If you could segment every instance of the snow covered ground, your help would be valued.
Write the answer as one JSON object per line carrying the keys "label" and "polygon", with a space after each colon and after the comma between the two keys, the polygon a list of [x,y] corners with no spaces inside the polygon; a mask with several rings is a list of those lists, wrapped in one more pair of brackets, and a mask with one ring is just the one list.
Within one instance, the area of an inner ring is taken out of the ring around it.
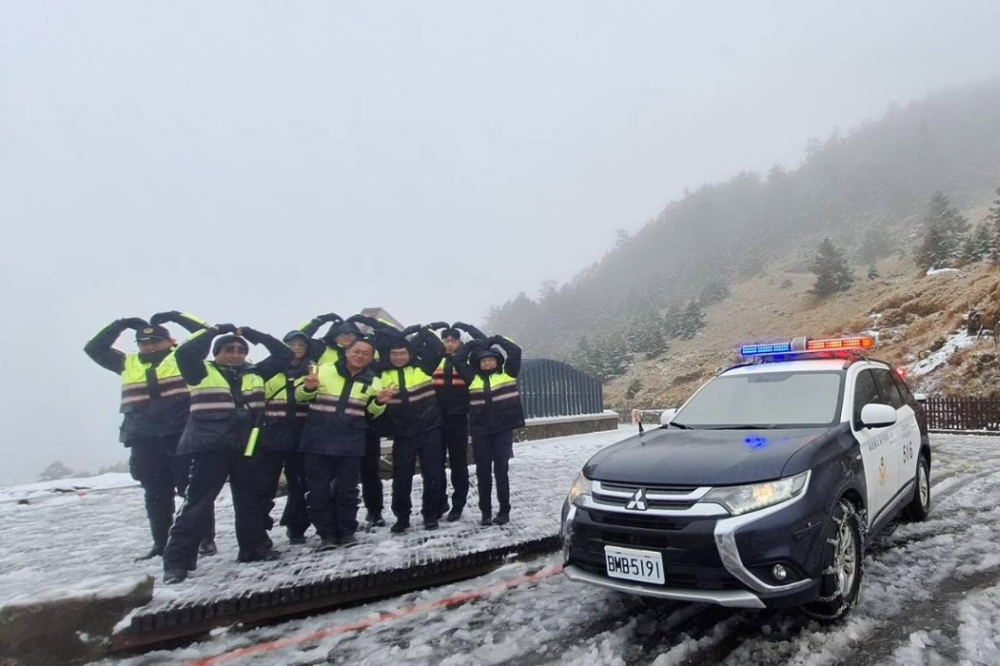
{"label": "snow covered ground", "polygon": [[[558,573],[559,555],[507,566],[487,576],[359,607],[258,629],[219,631],[210,640],[174,650],[103,662],[122,665],[191,663],[218,664],[317,664],[321,663],[462,665],[467,664],[730,664],[873,665],[908,664],[1000,664],[1000,481],[1000,437],[936,435],[933,471],[934,507],[926,523],[902,524],[880,537],[866,558],[864,599],[846,621],[827,627],[796,613],[729,609],[699,604],[654,603],[571,582]],[[473,593],[482,597],[458,607],[453,605],[456,595]],[[506,588],[503,584],[534,572],[538,580]]]}
{"label": "snow covered ground", "polygon": [[[315,535],[307,546],[288,546],[282,528],[276,527],[271,533],[277,547],[286,553],[279,561],[237,565],[231,496],[226,488],[216,504],[218,556],[199,559],[198,569],[182,584],[167,587],[159,583],[162,573],[161,559],[133,563],[133,557],[149,549],[150,541],[142,492],[126,474],[133,487],[103,492],[53,493],[36,485],[7,489],[8,494],[33,498],[30,504],[0,503],[0,604],[86,587],[89,580],[149,573],[157,578],[153,600],[143,611],[159,609],[170,603],[231,595],[245,589],[261,590],[329,575],[342,576],[410,565],[554,535],[558,530],[561,502],[584,462],[598,450],[634,432],[630,429],[515,444],[515,457],[511,462],[512,504],[511,523],[503,527],[480,528],[474,467],[470,468],[473,484],[465,514],[458,523],[441,523],[441,529],[430,533],[421,528],[418,514],[421,487],[419,476],[414,482],[414,527],[403,536],[391,537],[387,527],[359,535],[359,547],[314,555]],[[385,518],[391,526],[391,483],[385,482]],[[277,522],[285,502],[279,497],[272,515]]]}
{"label": "snow covered ground", "polygon": [[81,493],[98,492],[124,488],[137,487],[138,483],[128,473],[108,473],[92,477],[64,479],[0,488],[0,503],[22,501],[37,502],[67,494],[77,495]]}

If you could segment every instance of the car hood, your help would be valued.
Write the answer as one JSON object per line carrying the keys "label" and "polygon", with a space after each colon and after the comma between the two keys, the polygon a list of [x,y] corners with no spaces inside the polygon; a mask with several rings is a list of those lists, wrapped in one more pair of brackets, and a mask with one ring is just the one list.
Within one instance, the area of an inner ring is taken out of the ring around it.
{"label": "car hood", "polygon": [[831,431],[827,428],[753,430],[682,430],[670,428],[660,428],[609,446],[592,457],[583,468],[584,475],[590,479],[627,484],[701,486],[734,485],[779,479],[783,469],[793,453]]}

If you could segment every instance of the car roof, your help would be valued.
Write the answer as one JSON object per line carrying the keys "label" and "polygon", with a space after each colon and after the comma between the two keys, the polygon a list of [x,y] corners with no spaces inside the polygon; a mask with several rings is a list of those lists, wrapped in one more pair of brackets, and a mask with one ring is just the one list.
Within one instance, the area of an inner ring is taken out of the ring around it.
{"label": "car roof", "polygon": [[848,359],[840,359],[806,359],[782,361],[773,361],[736,366],[723,371],[719,376],[737,376],[757,374],[764,374],[782,372],[804,372],[835,371],[839,372],[845,370],[848,365],[859,362],[871,362],[881,366],[886,364],[868,359],[857,359],[847,364]]}

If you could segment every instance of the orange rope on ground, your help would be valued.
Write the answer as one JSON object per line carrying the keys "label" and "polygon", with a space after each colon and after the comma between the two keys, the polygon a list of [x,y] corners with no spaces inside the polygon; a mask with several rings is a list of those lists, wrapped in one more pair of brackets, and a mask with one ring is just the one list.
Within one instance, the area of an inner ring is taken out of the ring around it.
{"label": "orange rope on ground", "polygon": [[529,584],[559,573],[563,570],[562,565],[544,568],[534,574],[523,576],[480,590],[462,593],[380,616],[316,631],[311,633],[264,643],[199,660],[190,662],[190,666],[213,666],[238,659],[254,656],[301,644],[319,640],[330,636],[353,632],[361,631],[380,623],[426,612],[445,607],[456,607],[525,584]]}

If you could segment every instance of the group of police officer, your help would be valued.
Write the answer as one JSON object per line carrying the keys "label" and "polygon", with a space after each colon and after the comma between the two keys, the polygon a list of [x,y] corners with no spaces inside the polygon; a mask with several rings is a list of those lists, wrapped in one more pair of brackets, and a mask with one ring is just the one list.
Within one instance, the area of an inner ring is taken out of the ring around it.
{"label": "group of police officer", "polygon": [[[280,521],[291,544],[303,544],[310,523],[320,538],[319,551],[356,545],[359,482],[369,527],[384,527],[380,438],[392,438],[392,534],[402,534],[410,527],[412,481],[418,459],[423,482],[421,513],[424,529],[437,529],[442,518],[453,523],[461,518],[469,490],[467,447],[471,436],[477,478],[482,526],[508,523],[510,510],[508,463],[512,456],[513,430],[525,424],[516,381],[521,362],[521,348],[502,336],[488,337],[469,324],[440,322],[402,329],[361,314],[344,319],[333,313],[317,316],[280,340],[250,327],[208,323],[189,314],[169,310],[150,317],[119,319],[107,326],[86,345],[85,352],[101,366],[122,376],[121,440],[130,450],[130,471],[143,488],[154,546],[141,559],[163,556],[165,583],[179,583],[196,567],[198,555],[216,554],[214,503],[227,479],[231,489],[240,562],[267,561],[281,557],[267,533],[273,527],[272,512],[282,470],[287,482],[287,501]],[[125,354],[113,348],[120,334],[134,328],[138,352]],[[250,343],[263,345],[271,355],[257,365],[246,362]],[[178,346],[165,324],[177,323],[193,335]],[[446,459],[450,459],[452,498],[447,498]],[[185,499],[175,518],[174,492]],[[500,510],[492,512],[493,478]],[[330,324],[323,338],[313,337]]]}

